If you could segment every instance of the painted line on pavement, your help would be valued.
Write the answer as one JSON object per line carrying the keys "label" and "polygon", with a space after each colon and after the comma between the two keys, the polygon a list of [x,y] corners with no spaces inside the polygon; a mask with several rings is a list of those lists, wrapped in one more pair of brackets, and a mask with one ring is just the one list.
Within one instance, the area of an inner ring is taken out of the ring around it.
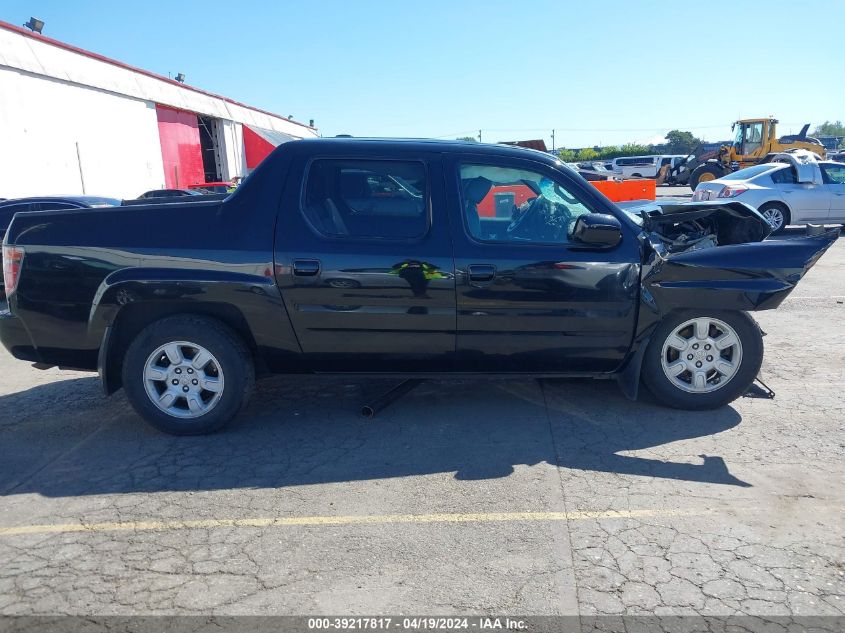
{"label": "painted line on pavement", "polygon": [[710,510],[641,510],[615,511],[464,513],[372,515],[318,516],[259,518],[110,522],[86,524],[52,524],[0,527],[0,537],[24,535],[61,533],[136,531],[158,531],[188,529],[207,529],[233,527],[254,527],[341,526],[375,524],[468,523],[535,521],[560,521],[602,519],[625,519],[699,516],[710,514]]}

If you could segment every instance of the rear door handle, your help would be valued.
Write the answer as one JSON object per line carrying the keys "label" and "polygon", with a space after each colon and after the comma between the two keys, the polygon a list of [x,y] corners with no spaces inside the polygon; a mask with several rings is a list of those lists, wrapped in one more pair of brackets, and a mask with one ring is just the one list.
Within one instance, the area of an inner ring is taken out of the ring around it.
{"label": "rear door handle", "polygon": [[293,274],[297,276],[314,276],[318,274],[320,270],[320,263],[318,260],[308,259],[297,259],[293,261]]}
{"label": "rear door handle", "polygon": [[482,286],[491,283],[495,277],[496,272],[496,268],[494,265],[484,264],[475,264],[473,265],[469,265],[467,271],[468,271],[469,283],[474,286]]}

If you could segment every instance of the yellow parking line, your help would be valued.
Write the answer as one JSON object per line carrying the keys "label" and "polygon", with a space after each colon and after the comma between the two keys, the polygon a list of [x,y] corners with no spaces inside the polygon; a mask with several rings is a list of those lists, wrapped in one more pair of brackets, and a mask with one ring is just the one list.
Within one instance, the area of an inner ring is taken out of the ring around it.
{"label": "yellow parking line", "polygon": [[136,531],[155,531],[189,529],[206,529],[230,527],[256,527],[337,526],[372,524],[427,523],[469,523],[535,521],[563,521],[574,520],[698,516],[711,513],[707,510],[630,510],[624,511],[545,512],[461,513],[323,516],[187,520],[110,522],[86,524],[52,524],[4,527],[0,527],[0,537],[37,534],[87,532]]}

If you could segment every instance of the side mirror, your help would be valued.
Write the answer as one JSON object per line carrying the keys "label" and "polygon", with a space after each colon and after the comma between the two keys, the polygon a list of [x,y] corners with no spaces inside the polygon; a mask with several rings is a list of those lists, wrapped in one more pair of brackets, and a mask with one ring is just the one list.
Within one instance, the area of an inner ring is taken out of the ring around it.
{"label": "side mirror", "polygon": [[604,248],[611,248],[617,245],[622,239],[622,229],[620,221],[614,215],[590,213],[578,217],[573,229],[573,238],[578,242],[587,245]]}

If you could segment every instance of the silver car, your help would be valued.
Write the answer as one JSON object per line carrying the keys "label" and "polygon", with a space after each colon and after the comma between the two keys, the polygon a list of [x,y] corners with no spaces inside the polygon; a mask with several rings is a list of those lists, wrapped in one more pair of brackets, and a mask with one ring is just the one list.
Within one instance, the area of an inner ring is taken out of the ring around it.
{"label": "silver car", "polygon": [[775,232],[781,232],[788,224],[817,223],[845,223],[845,164],[831,161],[817,161],[811,157],[796,154],[780,155],[778,159],[786,162],[774,162],[757,165],[740,170],[718,179],[699,183],[693,195],[693,201],[699,201],[734,198],[755,208],[772,224]]}

